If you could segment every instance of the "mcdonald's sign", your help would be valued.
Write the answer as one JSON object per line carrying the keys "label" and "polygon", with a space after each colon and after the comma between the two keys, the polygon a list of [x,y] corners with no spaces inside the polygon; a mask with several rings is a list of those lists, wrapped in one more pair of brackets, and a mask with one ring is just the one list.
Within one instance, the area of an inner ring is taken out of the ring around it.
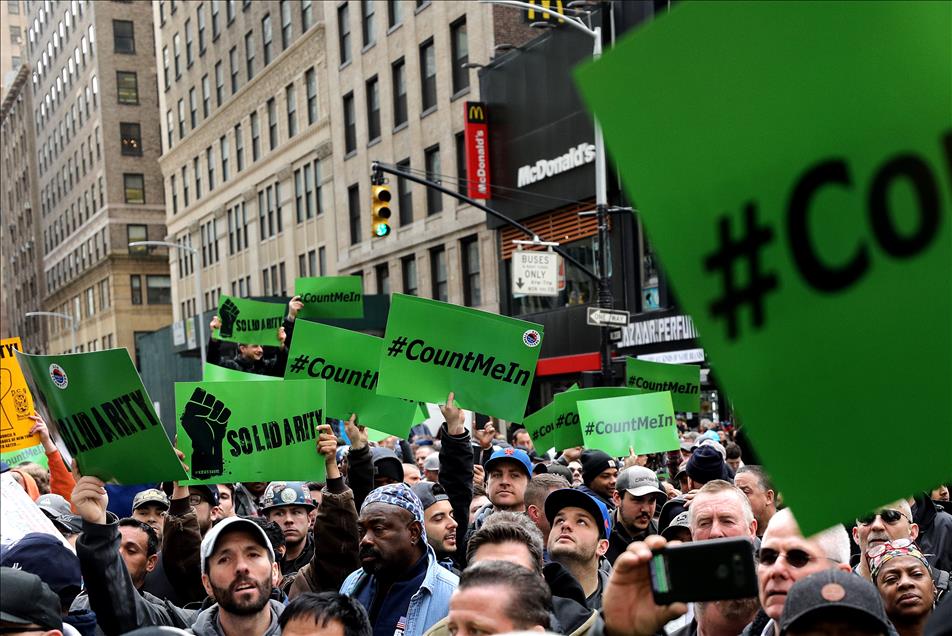
{"label": "mcdonald's sign", "polygon": [[490,173],[488,127],[488,112],[485,104],[480,102],[465,102],[465,146],[468,184],[467,189],[467,195],[473,199],[490,199]]}
{"label": "mcdonald's sign", "polygon": [[[527,0],[529,4],[554,11],[564,16],[564,8],[562,0]],[[533,9],[528,9],[524,15],[524,20],[529,23],[542,21],[557,20],[551,15],[541,11],[537,11]],[[563,18],[557,18],[559,24],[565,23]]]}

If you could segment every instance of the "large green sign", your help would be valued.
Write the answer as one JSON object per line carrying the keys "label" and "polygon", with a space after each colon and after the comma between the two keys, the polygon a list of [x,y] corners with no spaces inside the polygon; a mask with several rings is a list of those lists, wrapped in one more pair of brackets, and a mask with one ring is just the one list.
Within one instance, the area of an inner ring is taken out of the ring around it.
{"label": "large green sign", "polygon": [[679,439],[670,392],[663,392],[581,401],[577,405],[584,445],[588,448],[600,449],[615,457],[627,456],[632,448],[639,455],[676,450],[679,446]]}
{"label": "large green sign", "polygon": [[557,451],[584,445],[577,404],[582,401],[634,395],[638,392],[624,387],[602,387],[583,389],[570,389],[556,395],[551,403],[522,420],[533,441],[533,446],[542,452],[554,447]]}
{"label": "large green sign", "polygon": [[220,340],[244,344],[259,344],[267,346],[280,346],[278,332],[283,323],[286,306],[275,303],[257,301],[223,295],[219,301],[218,315],[222,324],[220,328],[213,331],[212,337]]}
{"label": "large green sign", "polygon": [[184,479],[186,475],[156,414],[150,399],[126,349],[122,348],[95,352],[46,356],[17,353],[17,359],[31,387],[32,394],[47,412],[49,424],[57,430],[69,453],[77,460],[80,472],[114,483],[133,484]]}
{"label": "large green sign", "polygon": [[299,296],[303,306],[297,317],[310,319],[329,318],[335,319],[350,318],[362,318],[364,314],[362,286],[362,279],[358,276],[330,276],[326,277],[313,277],[297,278],[295,282],[295,294]]}
{"label": "large green sign", "polygon": [[675,411],[698,412],[700,407],[700,367],[696,365],[685,365],[651,362],[628,357],[626,361],[626,385],[639,393],[670,392]]}
{"label": "large green sign", "polygon": [[317,454],[317,426],[324,423],[324,383],[321,379],[264,383],[229,382],[175,383],[177,446],[184,453],[190,469],[191,484],[283,480],[306,481],[323,481],[325,470],[323,458]]}
{"label": "large green sign", "polygon": [[[635,32],[597,62],[576,72],[581,92],[603,126],[608,147],[681,301],[703,336],[703,343],[758,452],[806,535],[952,478],[952,167],[949,150],[952,145],[952,2],[687,2]],[[858,439],[883,441],[893,470],[870,470],[870,454],[855,451]],[[894,443],[898,430],[904,439],[929,442]]]}
{"label": "large green sign", "polygon": [[319,378],[326,381],[326,417],[346,420],[356,412],[360,424],[405,438],[414,422],[418,408],[415,402],[377,394],[375,390],[378,382],[378,369],[384,342],[381,338],[357,332],[303,320],[296,320],[285,376],[288,379]]}
{"label": "large green sign", "polygon": [[450,391],[455,393],[457,403],[463,408],[509,420],[522,420],[539,355],[543,329],[541,325],[437,301],[393,293],[379,369],[380,373],[377,390],[380,394],[433,403],[442,403]]}
{"label": "large green sign", "polygon": [[280,381],[282,378],[260,374],[244,372],[219,366],[211,363],[206,362],[203,367],[203,382],[210,382],[233,381]]}

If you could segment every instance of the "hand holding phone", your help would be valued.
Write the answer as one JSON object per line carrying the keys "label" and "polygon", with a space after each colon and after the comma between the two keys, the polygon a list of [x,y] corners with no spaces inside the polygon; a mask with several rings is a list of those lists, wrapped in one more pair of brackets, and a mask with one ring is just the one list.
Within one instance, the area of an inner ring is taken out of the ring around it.
{"label": "hand holding phone", "polygon": [[653,553],[649,566],[654,601],[660,605],[676,602],[701,602],[755,597],[758,593],[757,579],[752,543],[748,538],[732,537],[667,546]]}

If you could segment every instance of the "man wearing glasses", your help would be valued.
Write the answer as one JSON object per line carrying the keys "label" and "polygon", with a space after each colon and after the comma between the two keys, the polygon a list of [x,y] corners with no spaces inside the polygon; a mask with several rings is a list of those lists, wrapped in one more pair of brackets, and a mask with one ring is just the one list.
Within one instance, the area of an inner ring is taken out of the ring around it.
{"label": "man wearing glasses", "polygon": [[918,525],[912,521],[912,512],[909,503],[903,499],[884,507],[871,514],[857,520],[852,530],[853,539],[860,548],[860,560],[854,571],[871,581],[868,559],[865,555],[870,549],[883,544],[897,540],[903,539],[915,542],[919,534]]}
{"label": "man wearing glasses", "polygon": [[[780,630],[779,620],[785,604],[788,592],[795,582],[812,574],[832,568],[837,568],[849,572],[850,543],[848,534],[842,525],[837,525],[807,539],[803,537],[795,519],[789,509],[783,509],[772,517],[764,534],[759,552],[757,569],[759,597],[764,617],[759,611],[753,622],[743,631],[743,636],[779,636]],[[769,619],[764,626],[763,618]]]}

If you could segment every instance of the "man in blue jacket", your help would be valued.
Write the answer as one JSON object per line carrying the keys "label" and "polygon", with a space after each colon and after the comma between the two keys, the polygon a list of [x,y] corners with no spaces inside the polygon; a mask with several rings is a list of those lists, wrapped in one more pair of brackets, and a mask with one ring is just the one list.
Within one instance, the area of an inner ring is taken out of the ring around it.
{"label": "man in blue jacket", "polygon": [[422,503],[407,485],[401,483],[383,486],[372,491],[363,502],[358,522],[360,534],[359,555],[362,568],[348,575],[339,592],[357,599],[367,611],[376,636],[421,636],[427,629],[447,615],[450,597],[458,584],[458,577],[439,564],[432,548],[427,544]]}

